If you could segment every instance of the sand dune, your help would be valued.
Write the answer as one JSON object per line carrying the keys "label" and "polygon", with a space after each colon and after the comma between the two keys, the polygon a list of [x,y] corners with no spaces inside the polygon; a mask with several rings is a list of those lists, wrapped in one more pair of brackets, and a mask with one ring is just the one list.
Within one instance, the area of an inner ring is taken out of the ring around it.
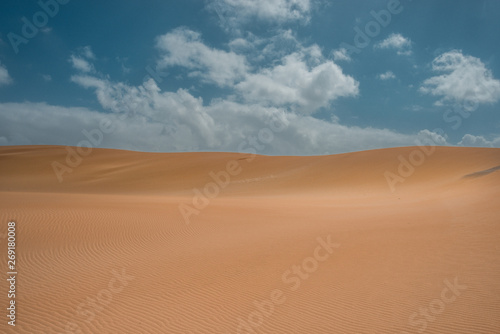
{"label": "sand dune", "polygon": [[16,328],[7,325],[7,283],[0,284],[0,297],[3,311],[0,333],[294,333],[301,334],[368,333],[500,333],[500,149],[438,147],[434,150],[411,147],[368,151],[328,156],[294,157],[273,157],[231,153],[143,153],[95,148],[87,157],[69,159],[66,147],[48,146],[0,147],[0,267],[5,278],[7,270],[7,221],[16,220],[17,228]]}

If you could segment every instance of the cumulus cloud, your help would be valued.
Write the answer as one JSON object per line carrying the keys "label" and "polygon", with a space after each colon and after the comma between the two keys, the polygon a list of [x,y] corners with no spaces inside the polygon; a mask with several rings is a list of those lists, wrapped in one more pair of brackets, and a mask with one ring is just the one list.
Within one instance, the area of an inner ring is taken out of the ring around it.
{"label": "cumulus cloud", "polygon": [[374,48],[383,49],[395,49],[398,55],[411,55],[412,51],[412,44],[411,40],[398,33],[393,33],[384,40],[379,43],[375,44]]}
{"label": "cumulus cloud", "polygon": [[[418,139],[427,140],[433,133],[426,131],[413,135],[408,135],[385,129],[354,127],[342,125],[335,118],[331,121],[318,119],[307,115],[294,113],[283,107],[268,106],[257,103],[241,103],[224,99],[214,99],[207,104],[200,98],[183,89],[174,92],[162,91],[151,78],[140,86],[132,86],[119,82],[114,82],[86,75],[78,75],[71,78],[75,83],[94,91],[102,107],[111,112],[110,117],[116,117],[117,131],[108,137],[107,147],[124,148],[151,151],[225,151],[246,152],[255,150],[260,154],[295,155],[329,154],[370,149],[395,146],[407,146],[416,145]],[[269,141],[261,142],[252,146],[249,142],[258,138],[264,129],[270,129],[272,124],[281,124],[281,128],[278,132],[273,130]],[[102,116],[87,112],[89,118],[93,118]],[[136,143],[131,138],[141,138]],[[440,138],[433,138],[435,142],[440,142]],[[27,117],[26,122],[31,122]]]}
{"label": "cumulus cloud", "polygon": [[484,136],[476,136],[469,134],[465,134],[461,140],[458,144],[459,146],[478,147],[500,147],[500,137],[495,138],[491,140],[487,140]]}
{"label": "cumulus cloud", "polygon": [[444,73],[444,74],[432,77],[424,81],[423,85],[420,87],[420,91],[424,93],[442,97],[441,104],[448,101],[455,102],[470,102],[479,104],[484,103],[497,103],[500,99],[500,81],[494,78],[492,73],[479,58],[461,54],[463,53],[459,50],[454,50],[443,54],[433,59],[432,66],[433,71]]}
{"label": "cumulus cloud", "polygon": [[394,79],[396,78],[395,74],[391,71],[388,71],[384,73],[378,75],[377,78],[381,80],[387,80]]}
{"label": "cumulus cloud", "polygon": [[248,75],[246,79],[236,85],[236,89],[247,102],[278,106],[290,106],[301,112],[311,113],[322,107],[326,107],[333,101],[341,97],[356,96],[359,91],[359,83],[353,78],[344,74],[341,68],[331,61],[323,61],[320,48],[314,47],[303,52],[297,52],[283,58],[281,64],[271,68],[266,68],[255,74]]}
{"label": "cumulus cloud", "polygon": [[[281,30],[273,37],[266,40],[257,38],[251,34],[249,39],[237,38],[229,43],[231,52],[212,48],[203,43],[200,34],[185,28],[180,28],[157,39],[157,46],[163,53],[158,65],[160,69],[172,66],[180,66],[190,70],[189,75],[201,78],[205,82],[233,88],[239,101],[277,107],[287,107],[299,112],[311,113],[341,97],[357,96],[359,83],[353,78],[345,74],[337,64],[324,58],[321,49],[316,45],[305,47],[298,43],[290,30]],[[260,70],[254,70],[248,63],[265,63],[281,58],[279,64],[268,67],[263,66]],[[235,52],[243,49],[248,58]],[[294,50],[289,53],[281,54],[286,50]]]}
{"label": "cumulus cloud", "polygon": [[434,143],[434,145],[441,145],[441,146],[445,145],[449,145],[446,135],[443,133],[439,133],[425,129],[426,130],[421,130],[417,135],[417,137],[425,143]]}
{"label": "cumulus cloud", "polygon": [[0,65],[0,86],[7,85],[11,83],[12,83],[12,79],[8,72],[7,68],[1,64]]}
{"label": "cumulus cloud", "polygon": [[[106,120],[112,125],[113,131],[104,135],[100,147],[147,151],[206,151],[255,152],[259,154],[290,155],[305,155],[328,154],[396,146],[416,146],[417,140],[427,138],[425,134],[407,135],[386,129],[351,127],[311,117],[287,113],[284,109],[263,107],[258,105],[245,105],[225,100],[215,101],[209,105],[203,106],[200,99],[195,98],[185,91],[173,93],[158,93],[143,98],[150,101],[151,108],[148,112],[155,117],[147,117],[143,114],[102,113],[84,108],[69,108],[50,105],[43,103],[0,103],[0,145],[26,145],[35,144],[58,145],[77,145],[83,140],[88,140],[83,131],[98,129],[101,121]],[[257,139],[266,128],[269,134],[271,124],[280,124],[280,131],[271,132],[269,139],[264,142]],[[189,124],[189,119],[198,117],[202,119],[193,120]],[[209,125],[204,131],[201,124]]]}
{"label": "cumulus cloud", "polygon": [[[236,39],[229,45],[230,51],[215,49],[204,44],[199,34],[188,29],[182,28],[157,38],[157,46],[161,53],[160,68],[179,66],[190,70],[190,75],[210,83],[229,89],[228,96],[205,101],[188,90],[163,91],[152,78],[139,85],[113,81],[107,75],[99,73],[92,67],[91,60],[96,58],[90,50],[81,49],[72,57],[85,61],[73,65],[77,71],[70,79],[82,88],[91,90],[106,113],[80,108],[67,108],[40,103],[0,103],[0,134],[0,145],[27,144],[52,144],[75,145],[86,138],[82,131],[96,129],[102,120],[107,119],[113,124],[113,132],[105,135],[101,147],[153,151],[211,151],[256,152],[260,154],[297,155],[330,154],[387,147],[417,145],[420,140],[446,144],[446,139],[427,130],[414,134],[405,134],[389,129],[367,128],[343,125],[334,115],[330,121],[313,117],[309,114],[339,98],[356,96],[359,92],[358,82],[352,77],[343,73],[342,69],[332,61],[325,58],[317,45],[303,48],[288,31],[283,31],[272,41]],[[252,62],[237,53],[236,49],[253,49],[264,58],[251,58]],[[278,41],[286,41],[292,51],[276,58]],[[269,65],[252,66],[248,63],[263,61],[268,65],[269,58],[280,60]],[[280,130],[271,130],[273,125],[280,124]],[[266,140],[260,139],[265,132]]]}
{"label": "cumulus cloud", "polygon": [[199,33],[186,28],[179,28],[171,32],[157,38],[156,46],[162,53],[161,59],[158,64],[159,68],[162,69],[173,66],[182,66],[192,71],[188,75],[195,77],[200,77],[203,81],[214,83],[220,86],[225,86],[232,85],[235,81],[244,77],[248,69],[246,58],[233,52],[229,52],[212,48],[204,44]]}
{"label": "cumulus cloud", "polygon": [[212,147],[222,144],[216,141],[213,132],[217,126],[211,116],[207,114],[202,104],[202,99],[193,97],[187,90],[180,89],[176,92],[167,92],[161,93],[154,80],[150,79],[140,86],[130,86],[120,82],[116,83],[93,77],[92,76],[72,76],[72,81],[86,88],[94,90],[102,107],[117,114],[125,115],[130,118],[139,118],[145,121],[150,121],[172,126],[176,124],[182,125],[182,132],[189,132],[192,137],[179,136],[176,140],[182,142],[184,137],[188,143],[195,139],[197,143],[203,142]]}
{"label": "cumulus cloud", "polygon": [[[256,70],[247,64],[247,59],[235,53],[235,49],[260,49],[260,54],[273,54],[273,42],[268,43],[261,40],[235,39],[230,45],[231,51],[224,51],[208,47],[197,33],[183,28],[162,36],[157,41],[158,48],[164,52],[160,61],[165,66],[180,66],[196,71],[196,75],[206,81],[223,86],[234,87],[234,91],[227,98],[217,98],[207,102],[182,88],[174,92],[160,90],[153,78],[138,86],[109,81],[106,75],[81,73],[72,77],[72,81],[84,88],[93,90],[101,106],[117,118],[118,130],[107,145],[118,148],[130,148],[151,151],[229,151],[244,152],[254,149],[261,154],[296,155],[329,154],[386,147],[416,145],[418,139],[429,139],[430,133],[424,132],[408,135],[387,129],[365,128],[342,125],[337,117],[330,120],[317,119],[308,114],[342,97],[356,96],[359,92],[357,80],[343,73],[340,67],[332,61],[325,59],[318,45],[303,48],[287,31],[283,31],[277,40],[287,40],[294,51],[282,57],[278,63]],[[254,139],[273,122],[283,124],[282,130],[272,133],[270,142],[260,143],[249,149],[250,139]],[[148,135],[136,134],[142,139],[134,144],[121,136],[135,137],[139,123]],[[230,70],[223,72],[228,65]]]}

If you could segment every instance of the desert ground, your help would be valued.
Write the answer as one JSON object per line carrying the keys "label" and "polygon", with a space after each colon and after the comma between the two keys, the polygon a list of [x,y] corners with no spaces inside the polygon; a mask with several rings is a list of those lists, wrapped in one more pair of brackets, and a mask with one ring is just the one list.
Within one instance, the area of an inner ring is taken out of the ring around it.
{"label": "desert ground", "polygon": [[[107,149],[79,150],[62,146],[0,146],[0,273],[1,333],[149,333],[206,334],[268,333],[325,334],[500,333],[500,148],[406,147],[324,156],[266,156],[232,153],[146,153]],[[16,222],[16,327],[8,325],[7,236],[9,221]]]}

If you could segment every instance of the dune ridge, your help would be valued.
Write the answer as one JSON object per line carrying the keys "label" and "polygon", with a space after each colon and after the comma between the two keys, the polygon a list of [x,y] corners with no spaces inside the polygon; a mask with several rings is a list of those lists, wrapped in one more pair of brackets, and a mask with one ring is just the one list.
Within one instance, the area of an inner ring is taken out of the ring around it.
{"label": "dune ridge", "polygon": [[[0,234],[5,235],[8,220],[15,220],[18,227],[18,324],[14,329],[0,322],[1,333],[303,333],[388,333],[496,333],[500,331],[500,201],[500,149],[437,147],[428,155],[418,147],[385,149],[326,156],[274,157],[235,153],[148,153],[96,148],[59,181],[53,167],[54,161],[66,166],[67,148],[62,146],[0,146]],[[5,238],[1,239],[0,269],[6,273]],[[212,199],[206,192],[210,183],[220,188]],[[390,187],[387,171],[403,180]],[[410,170],[401,167],[402,161],[420,162]],[[182,206],[194,209],[186,221]],[[7,284],[0,285],[0,296],[7,295]]]}

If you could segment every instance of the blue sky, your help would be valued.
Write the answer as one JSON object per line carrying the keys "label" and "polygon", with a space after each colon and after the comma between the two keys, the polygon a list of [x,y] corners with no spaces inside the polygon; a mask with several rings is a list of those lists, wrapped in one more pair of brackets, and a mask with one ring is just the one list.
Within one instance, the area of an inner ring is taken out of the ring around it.
{"label": "blue sky", "polygon": [[103,147],[148,151],[256,151],[261,154],[290,155],[330,154],[386,147],[411,146],[420,144],[500,147],[500,61],[499,57],[500,1],[430,0],[384,0],[354,1],[298,0],[135,1],[130,0],[91,2],[72,0],[8,1],[0,3],[0,145],[20,145],[41,144]]}

